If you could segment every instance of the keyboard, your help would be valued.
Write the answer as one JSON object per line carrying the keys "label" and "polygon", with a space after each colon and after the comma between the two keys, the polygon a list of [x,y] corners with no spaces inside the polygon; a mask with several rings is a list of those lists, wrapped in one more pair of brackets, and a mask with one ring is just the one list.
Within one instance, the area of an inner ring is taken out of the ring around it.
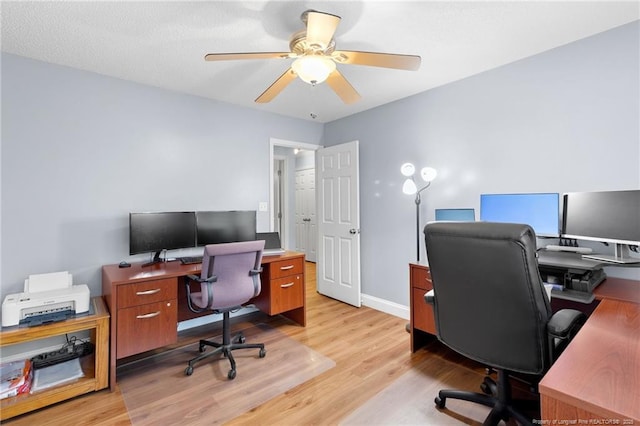
{"label": "keyboard", "polygon": [[188,256],[186,257],[182,257],[181,256],[180,261],[183,265],[192,264],[202,263],[203,257],[204,256]]}

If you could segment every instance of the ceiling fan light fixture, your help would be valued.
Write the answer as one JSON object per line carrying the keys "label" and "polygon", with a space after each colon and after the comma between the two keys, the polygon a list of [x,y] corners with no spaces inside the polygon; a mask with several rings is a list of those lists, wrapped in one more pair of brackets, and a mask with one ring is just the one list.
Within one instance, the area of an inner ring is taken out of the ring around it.
{"label": "ceiling fan light fixture", "polygon": [[295,73],[305,82],[312,85],[319,84],[325,81],[332,72],[336,70],[336,65],[334,61],[327,57],[319,55],[310,55],[308,56],[302,56],[294,61],[291,66]]}

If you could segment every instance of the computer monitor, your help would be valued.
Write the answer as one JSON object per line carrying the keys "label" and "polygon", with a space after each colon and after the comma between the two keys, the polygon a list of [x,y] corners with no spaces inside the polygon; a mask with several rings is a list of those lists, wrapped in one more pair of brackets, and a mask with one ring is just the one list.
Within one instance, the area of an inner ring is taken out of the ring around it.
{"label": "computer monitor", "polygon": [[194,212],[143,212],[129,214],[129,245],[130,255],[149,252],[155,252],[154,259],[149,264],[160,262],[161,251],[166,250],[195,247],[196,237],[195,216]]}
{"label": "computer monitor", "polygon": [[475,210],[472,208],[452,208],[448,209],[435,209],[435,221],[448,221],[467,222],[471,222],[475,221]]}
{"label": "computer monitor", "polygon": [[559,193],[521,193],[517,194],[481,194],[480,205],[480,221],[515,223],[528,224],[533,228],[537,236],[548,237],[558,237],[560,233],[559,226],[560,221],[559,198]]}
{"label": "computer monitor", "polygon": [[615,251],[613,256],[593,254],[585,257],[621,263],[633,263],[640,262],[640,259],[626,257],[623,251],[625,245],[640,246],[640,190],[626,190],[622,191],[580,192],[563,194],[563,210],[562,233],[563,237],[603,242],[615,244]]}
{"label": "computer monitor", "polygon": [[256,239],[256,211],[196,211],[197,246],[202,246],[213,244],[246,241],[252,241]]}

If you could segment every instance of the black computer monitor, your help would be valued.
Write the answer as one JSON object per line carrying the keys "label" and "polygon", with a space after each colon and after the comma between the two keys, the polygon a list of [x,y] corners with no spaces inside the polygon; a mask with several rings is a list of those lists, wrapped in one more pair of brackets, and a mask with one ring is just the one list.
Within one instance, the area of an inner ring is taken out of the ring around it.
{"label": "black computer monitor", "polygon": [[196,211],[197,246],[202,246],[213,244],[246,241],[252,241],[256,239],[256,211]]}
{"label": "black computer monitor", "polygon": [[168,250],[195,247],[196,241],[196,221],[194,212],[143,212],[141,213],[130,213],[129,220],[129,245],[130,255],[149,252],[156,252],[152,263],[159,263],[162,250]]}
{"label": "black computer monitor", "polygon": [[448,209],[435,209],[435,221],[448,221],[467,222],[471,222],[475,221],[475,210],[472,208],[452,208]]}
{"label": "black computer monitor", "polygon": [[595,254],[586,257],[622,263],[638,262],[640,259],[626,257],[621,246],[627,245],[640,246],[640,190],[626,190],[622,191],[580,192],[563,194],[563,210],[562,233],[563,237],[611,243],[616,244],[614,256],[599,255]]}
{"label": "black computer monitor", "polygon": [[537,236],[550,237],[558,237],[560,233],[559,193],[520,193],[518,194],[481,194],[480,205],[480,221],[515,223],[528,224],[533,228]]}

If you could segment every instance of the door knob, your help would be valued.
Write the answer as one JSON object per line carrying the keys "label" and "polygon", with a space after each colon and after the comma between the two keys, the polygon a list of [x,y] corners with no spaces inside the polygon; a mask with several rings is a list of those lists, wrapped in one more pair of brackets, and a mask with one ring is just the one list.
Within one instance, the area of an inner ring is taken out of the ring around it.
{"label": "door knob", "polygon": [[355,234],[359,233],[359,230],[354,229],[350,229],[349,233],[352,235],[356,235]]}

